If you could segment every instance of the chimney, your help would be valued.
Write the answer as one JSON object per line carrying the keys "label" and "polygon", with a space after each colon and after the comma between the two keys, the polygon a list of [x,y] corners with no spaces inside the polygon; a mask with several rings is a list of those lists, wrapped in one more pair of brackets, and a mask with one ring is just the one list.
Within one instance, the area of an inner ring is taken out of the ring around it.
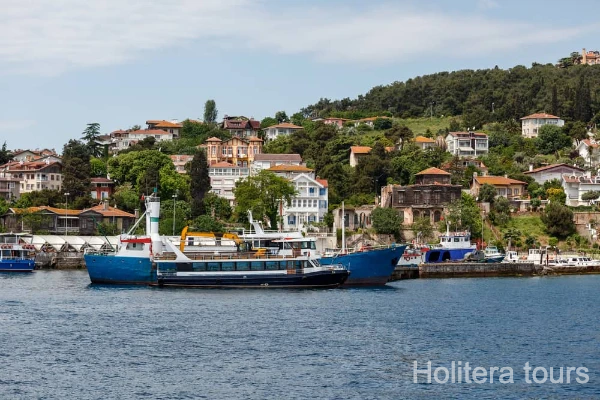
{"label": "chimney", "polygon": [[529,164],[529,171],[533,171],[533,164]]}
{"label": "chimney", "polygon": [[104,211],[108,210],[109,206],[108,205],[108,200],[104,200],[103,203],[103,209]]}
{"label": "chimney", "polygon": [[135,209],[134,211],[134,215],[137,220],[139,217],[139,209]]}
{"label": "chimney", "polygon": [[507,178],[508,178],[508,174],[504,174],[504,177]]}
{"label": "chimney", "polygon": [[473,172],[473,176],[475,179],[478,175],[478,173],[477,172]]}

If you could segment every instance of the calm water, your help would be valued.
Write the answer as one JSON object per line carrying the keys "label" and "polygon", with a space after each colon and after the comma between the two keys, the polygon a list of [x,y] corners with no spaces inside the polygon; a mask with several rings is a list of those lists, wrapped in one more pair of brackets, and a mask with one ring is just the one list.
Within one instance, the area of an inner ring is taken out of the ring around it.
{"label": "calm water", "polygon": [[[39,271],[28,275],[0,274],[0,398],[95,399],[155,398],[170,399],[205,398],[212,399],[235,398],[279,399],[300,398],[333,399],[464,398],[600,398],[600,276],[580,276],[552,278],[411,280],[392,283],[388,288],[315,291],[253,290],[171,290],[130,287],[91,287],[85,271]],[[487,368],[511,366],[514,370],[514,384],[413,383],[413,360],[422,368],[429,359],[436,366],[450,367],[451,360]],[[534,367],[588,367],[590,382],[583,384],[539,384],[525,384],[523,367],[527,361]]]}

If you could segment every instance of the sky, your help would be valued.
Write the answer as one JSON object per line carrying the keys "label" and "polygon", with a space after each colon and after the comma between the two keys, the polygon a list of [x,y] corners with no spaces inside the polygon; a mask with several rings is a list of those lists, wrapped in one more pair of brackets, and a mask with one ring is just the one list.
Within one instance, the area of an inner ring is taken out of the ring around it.
{"label": "sky", "polygon": [[103,133],[145,124],[148,119],[202,119],[205,100],[215,99],[220,118],[227,113],[261,119],[283,109],[290,115],[322,98],[354,98],[374,87],[434,72],[529,65],[533,62],[552,63],[574,51],[600,49],[599,1],[595,0],[556,1],[552,0],[428,0],[287,0],[0,0],[3,17],[0,32],[0,142],[6,142],[9,149],[54,148],[60,153],[69,139],[79,139],[87,123],[99,122]]}

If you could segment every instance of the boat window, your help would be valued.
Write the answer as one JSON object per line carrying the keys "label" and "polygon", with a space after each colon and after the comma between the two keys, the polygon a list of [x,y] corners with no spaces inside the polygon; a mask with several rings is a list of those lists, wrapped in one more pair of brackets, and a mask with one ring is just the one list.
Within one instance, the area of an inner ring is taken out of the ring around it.
{"label": "boat window", "polygon": [[10,256],[10,250],[2,250],[2,256],[5,257],[5,258]]}
{"label": "boat window", "polygon": [[218,262],[208,262],[207,265],[207,270],[210,271],[218,271],[220,270],[220,266]]}
{"label": "boat window", "polygon": [[280,270],[284,270],[288,268],[287,267],[288,262],[286,261],[280,261],[279,264],[279,268]]}
{"label": "boat window", "polygon": [[202,263],[194,262],[193,265],[193,271],[206,271],[206,263]]}
{"label": "boat window", "polygon": [[303,261],[298,260],[294,261],[294,268],[297,269],[301,269],[302,267],[302,262]]}
{"label": "boat window", "polygon": [[264,270],[264,262],[260,261],[252,261],[251,264],[251,270],[255,271],[258,270]]}
{"label": "boat window", "polygon": [[232,262],[222,262],[221,266],[221,270],[224,271],[234,271],[235,269],[235,264]]}
{"label": "boat window", "polygon": [[276,270],[279,268],[279,264],[278,261],[266,261],[266,270]]}
{"label": "boat window", "polygon": [[236,264],[236,270],[239,271],[248,271],[250,268],[250,263],[246,261],[241,261]]}
{"label": "boat window", "polygon": [[458,238],[454,238],[454,242],[459,242],[460,239]]}
{"label": "boat window", "polygon": [[139,251],[143,250],[144,245],[141,243],[136,243],[128,242],[126,248],[128,250],[135,250]]}

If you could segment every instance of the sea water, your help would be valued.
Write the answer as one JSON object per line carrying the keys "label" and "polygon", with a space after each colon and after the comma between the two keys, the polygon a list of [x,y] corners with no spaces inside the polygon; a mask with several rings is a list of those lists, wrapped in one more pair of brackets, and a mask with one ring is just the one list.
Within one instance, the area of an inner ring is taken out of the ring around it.
{"label": "sea water", "polygon": [[[39,271],[29,274],[0,274],[0,399],[134,399],[229,399],[238,398],[277,399],[520,398],[600,398],[600,276],[407,280],[392,283],[383,288],[318,290],[195,290],[90,285],[86,271]],[[419,373],[415,383],[415,360],[420,371],[430,363],[432,372],[440,368],[439,378],[457,362],[489,371],[492,367],[513,369],[512,383],[451,381],[442,384]],[[586,367],[589,381],[579,384],[572,373],[571,383],[527,382],[524,370],[526,363],[533,368]]]}

